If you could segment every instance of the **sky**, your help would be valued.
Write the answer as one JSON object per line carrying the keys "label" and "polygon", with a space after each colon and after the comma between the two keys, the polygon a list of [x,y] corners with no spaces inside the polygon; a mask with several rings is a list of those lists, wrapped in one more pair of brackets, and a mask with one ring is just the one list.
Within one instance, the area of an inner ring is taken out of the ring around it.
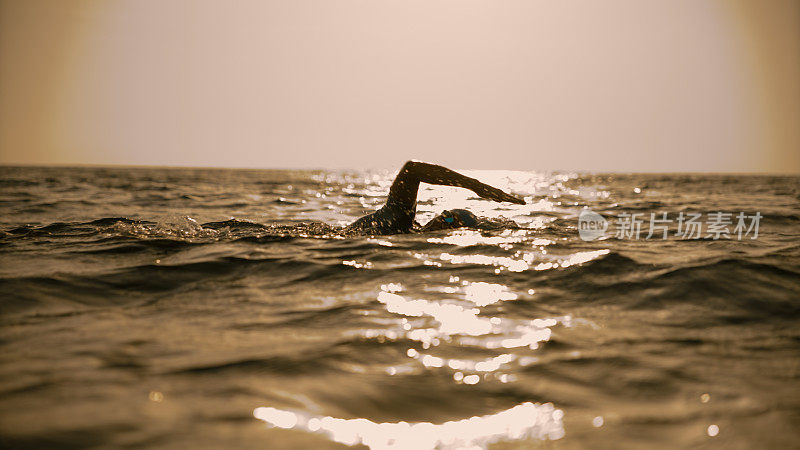
{"label": "sky", "polygon": [[611,0],[607,1],[465,0],[212,1],[208,0],[0,0],[0,164],[51,165],[154,165],[277,168],[362,168],[397,167],[407,159],[420,159],[465,169],[499,169],[628,172],[741,172],[800,173],[800,2],[793,0]]}

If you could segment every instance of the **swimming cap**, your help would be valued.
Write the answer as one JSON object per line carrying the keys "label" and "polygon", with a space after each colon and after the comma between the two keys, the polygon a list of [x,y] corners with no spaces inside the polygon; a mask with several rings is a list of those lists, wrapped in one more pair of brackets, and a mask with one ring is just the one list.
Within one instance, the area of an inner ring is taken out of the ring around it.
{"label": "swimming cap", "polygon": [[456,209],[448,211],[459,218],[464,227],[476,227],[478,223],[478,218],[474,214],[467,210],[461,209]]}

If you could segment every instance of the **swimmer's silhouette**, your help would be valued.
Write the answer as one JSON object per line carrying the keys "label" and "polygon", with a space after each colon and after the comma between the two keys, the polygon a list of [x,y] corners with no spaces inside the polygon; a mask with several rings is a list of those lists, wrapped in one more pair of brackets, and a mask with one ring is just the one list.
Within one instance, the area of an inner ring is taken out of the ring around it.
{"label": "swimmer's silhouette", "polygon": [[[386,203],[381,209],[359,219],[343,230],[350,233],[382,235],[408,233],[415,229],[416,199],[420,182],[432,184],[461,187],[469,189],[482,198],[525,205],[525,201],[479,181],[438,165],[415,161],[408,161],[403,166],[391,186]],[[465,210],[458,209],[446,211],[421,227],[420,231],[429,231],[447,228],[468,227],[477,225],[479,220],[475,215]]]}

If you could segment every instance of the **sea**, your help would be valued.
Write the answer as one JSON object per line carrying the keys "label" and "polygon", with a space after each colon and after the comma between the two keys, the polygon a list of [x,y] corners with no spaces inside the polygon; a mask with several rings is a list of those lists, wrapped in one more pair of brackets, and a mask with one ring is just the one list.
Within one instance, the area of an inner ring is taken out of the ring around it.
{"label": "sea", "polygon": [[381,207],[396,171],[270,170],[2,166],[0,180],[0,448],[295,449],[529,449],[800,448],[800,176],[697,174],[631,174],[466,170],[466,174],[526,199],[527,205],[490,202],[460,188],[422,185],[416,219],[423,224],[446,209],[462,208],[489,219],[508,219],[502,227],[377,236],[342,235],[340,228]]}

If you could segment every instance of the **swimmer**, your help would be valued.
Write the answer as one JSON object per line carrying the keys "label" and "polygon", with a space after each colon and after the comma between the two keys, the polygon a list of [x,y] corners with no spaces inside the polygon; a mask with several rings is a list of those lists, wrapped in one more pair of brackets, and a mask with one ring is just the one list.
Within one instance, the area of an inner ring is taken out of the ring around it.
{"label": "swimmer", "polygon": [[470,212],[462,209],[445,211],[425,225],[420,227],[414,221],[418,189],[421,182],[440,185],[461,187],[469,189],[482,198],[502,202],[525,204],[524,200],[476,180],[441,166],[417,161],[407,161],[392,183],[386,203],[382,208],[357,220],[344,229],[345,233],[382,235],[408,233],[415,231],[432,231],[441,229],[476,226],[480,219]]}

